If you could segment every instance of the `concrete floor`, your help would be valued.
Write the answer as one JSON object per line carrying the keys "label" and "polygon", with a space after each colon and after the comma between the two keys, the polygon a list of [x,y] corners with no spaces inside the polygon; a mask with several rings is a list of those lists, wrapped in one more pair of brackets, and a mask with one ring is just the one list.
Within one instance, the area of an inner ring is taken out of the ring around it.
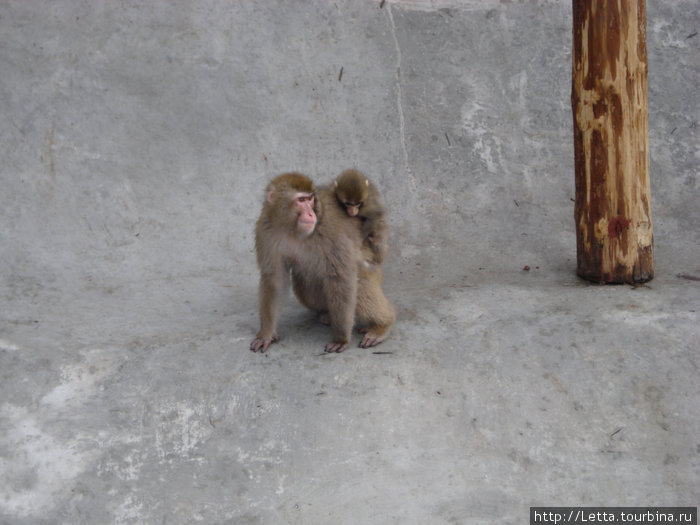
{"label": "concrete floor", "polygon": [[[573,213],[573,143],[570,104],[571,6],[569,1],[426,0],[254,1],[23,1],[0,2],[0,183],[0,524],[327,524],[519,524],[539,505],[697,505],[700,492],[700,216],[698,179],[700,100],[700,4],[696,1],[648,1],[649,101],[656,279],[642,287],[591,285],[576,279]],[[252,233],[266,181],[282,171],[302,170],[321,184],[352,165],[366,171],[383,191],[389,209],[392,238],[385,289],[400,313],[393,336],[376,349],[321,355],[330,332],[290,298],[280,325],[282,340],[263,356],[247,350],[257,328],[257,282]]]}

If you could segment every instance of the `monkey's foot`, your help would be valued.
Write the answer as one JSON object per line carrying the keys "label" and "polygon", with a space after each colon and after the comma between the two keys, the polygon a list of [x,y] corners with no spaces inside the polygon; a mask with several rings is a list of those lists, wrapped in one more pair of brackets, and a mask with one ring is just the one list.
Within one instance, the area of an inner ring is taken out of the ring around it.
{"label": "monkey's foot", "polygon": [[340,353],[346,350],[348,346],[348,342],[331,342],[326,345],[325,350],[326,353]]}
{"label": "monkey's foot", "polygon": [[377,345],[384,341],[389,335],[388,331],[380,331],[370,330],[366,332],[359,345],[362,348],[369,348]]}
{"label": "monkey's foot", "polygon": [[275,333],[272,337],[257,337],[251,342],[250,346],[250,350],[254,352],[259,352],[263,353],[267,351],[268,347],[274,342],[279,341],[280,337]]}

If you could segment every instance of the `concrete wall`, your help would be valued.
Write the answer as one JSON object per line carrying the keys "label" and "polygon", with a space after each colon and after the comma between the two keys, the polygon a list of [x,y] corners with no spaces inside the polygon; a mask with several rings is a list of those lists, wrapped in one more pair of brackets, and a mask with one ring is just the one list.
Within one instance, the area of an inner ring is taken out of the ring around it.
{"label": "concrete wall", "polygon": [[[573,272],[575,251],[572,220],[573,174],[570,102],[570,7],[568,2],[387,2],[381,10],[377,2],[88,2],[31,2],[5,2],[0,8],[3,39],[0,103],[5,123],[0,136],[2,152],[2,235],[6,284],[29,274],[49,283],[69,273],[79,283],[201,273],[213,268],[253,277],[252,230],[265,181],[281,171],[300,170],[322,183],[350,165],[366,171],[385,193],[391,215],[393,264],[427,266],[443,276],[469,274],[482,267],[498,272],[518,269],[529,260]],[[652,2],[648,5],[649,91],[654,223],[661,273],[666,251],[697,255],[699,211],[697,205],[698,37],[692,37],[699,18],[696,2]]]}

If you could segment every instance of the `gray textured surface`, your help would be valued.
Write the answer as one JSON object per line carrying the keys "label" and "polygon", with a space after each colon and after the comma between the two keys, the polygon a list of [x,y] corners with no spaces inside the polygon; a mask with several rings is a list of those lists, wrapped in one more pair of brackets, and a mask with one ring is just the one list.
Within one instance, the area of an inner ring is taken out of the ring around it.
{"label": "gray textured surface", "polygon": [[[523,524],[531,505],[697,505],[700,476],[699,282],[700,228],[698,161],[700,6],[697,1],[648,1],[649,102],[656,279],[641,288],[591,286],[576,279],[573,213],[573,144],[570,105],[570,2],[430,1],[372,1],[85,2],[0,2],[0,183],[0,524],[197,523],[422,523]],[[246,350],[258,326],[252,230],[266,180],[283,171],[301,170],[321,183],[352,165],[366,171],[383,191],[389,208],[392,237],[385,289],[400,311],[397,327],[378,355],[355,348],[336,356],[319,356],[330,334],[291,298],[280,325],[282,340],[263,356]]]}

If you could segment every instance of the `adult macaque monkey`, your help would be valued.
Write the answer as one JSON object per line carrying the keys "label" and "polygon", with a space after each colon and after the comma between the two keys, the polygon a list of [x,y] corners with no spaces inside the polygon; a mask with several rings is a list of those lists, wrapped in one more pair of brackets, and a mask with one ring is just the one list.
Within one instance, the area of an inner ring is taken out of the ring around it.
{"label": "adult macaque monkey", "polygon": [[388,250],[387,227],[383,200],[378,190],[360,171],[354,169],[344,170],[334,182],[335,194],[338,200],[344,207],[347,214],[352,217],[360,217],[364,241],[372,253],[372,257],[368,262],[375,264],[382,264]]}
{"label": "adult macaque monkey", "polygon": [[334,339],[324,347],[327,352],[342,352],[347,348],[355,320],[365,323],[369,326],[360,344],[364,349],[373,346],[386,339],[395,321],[395,310],[385,296],[381,287],[382,274],[379,265],[370,272],[362,265],[367,256],[362,246],[363,238],[359,221],[349,219],[343,210],[334,203],[335,196],[331,189],[316,189],[307,177],[298,173],[289,173],[278,176],[267,186],[265,203],[256,225],[256,252],[260,272],[259,301],[261,329],[249,347],[253,351],[265,352],[270,344],[278,340],[277,323],[283,300],[288,292],[290,277],[296,296],[303,305],[328,318]]}

